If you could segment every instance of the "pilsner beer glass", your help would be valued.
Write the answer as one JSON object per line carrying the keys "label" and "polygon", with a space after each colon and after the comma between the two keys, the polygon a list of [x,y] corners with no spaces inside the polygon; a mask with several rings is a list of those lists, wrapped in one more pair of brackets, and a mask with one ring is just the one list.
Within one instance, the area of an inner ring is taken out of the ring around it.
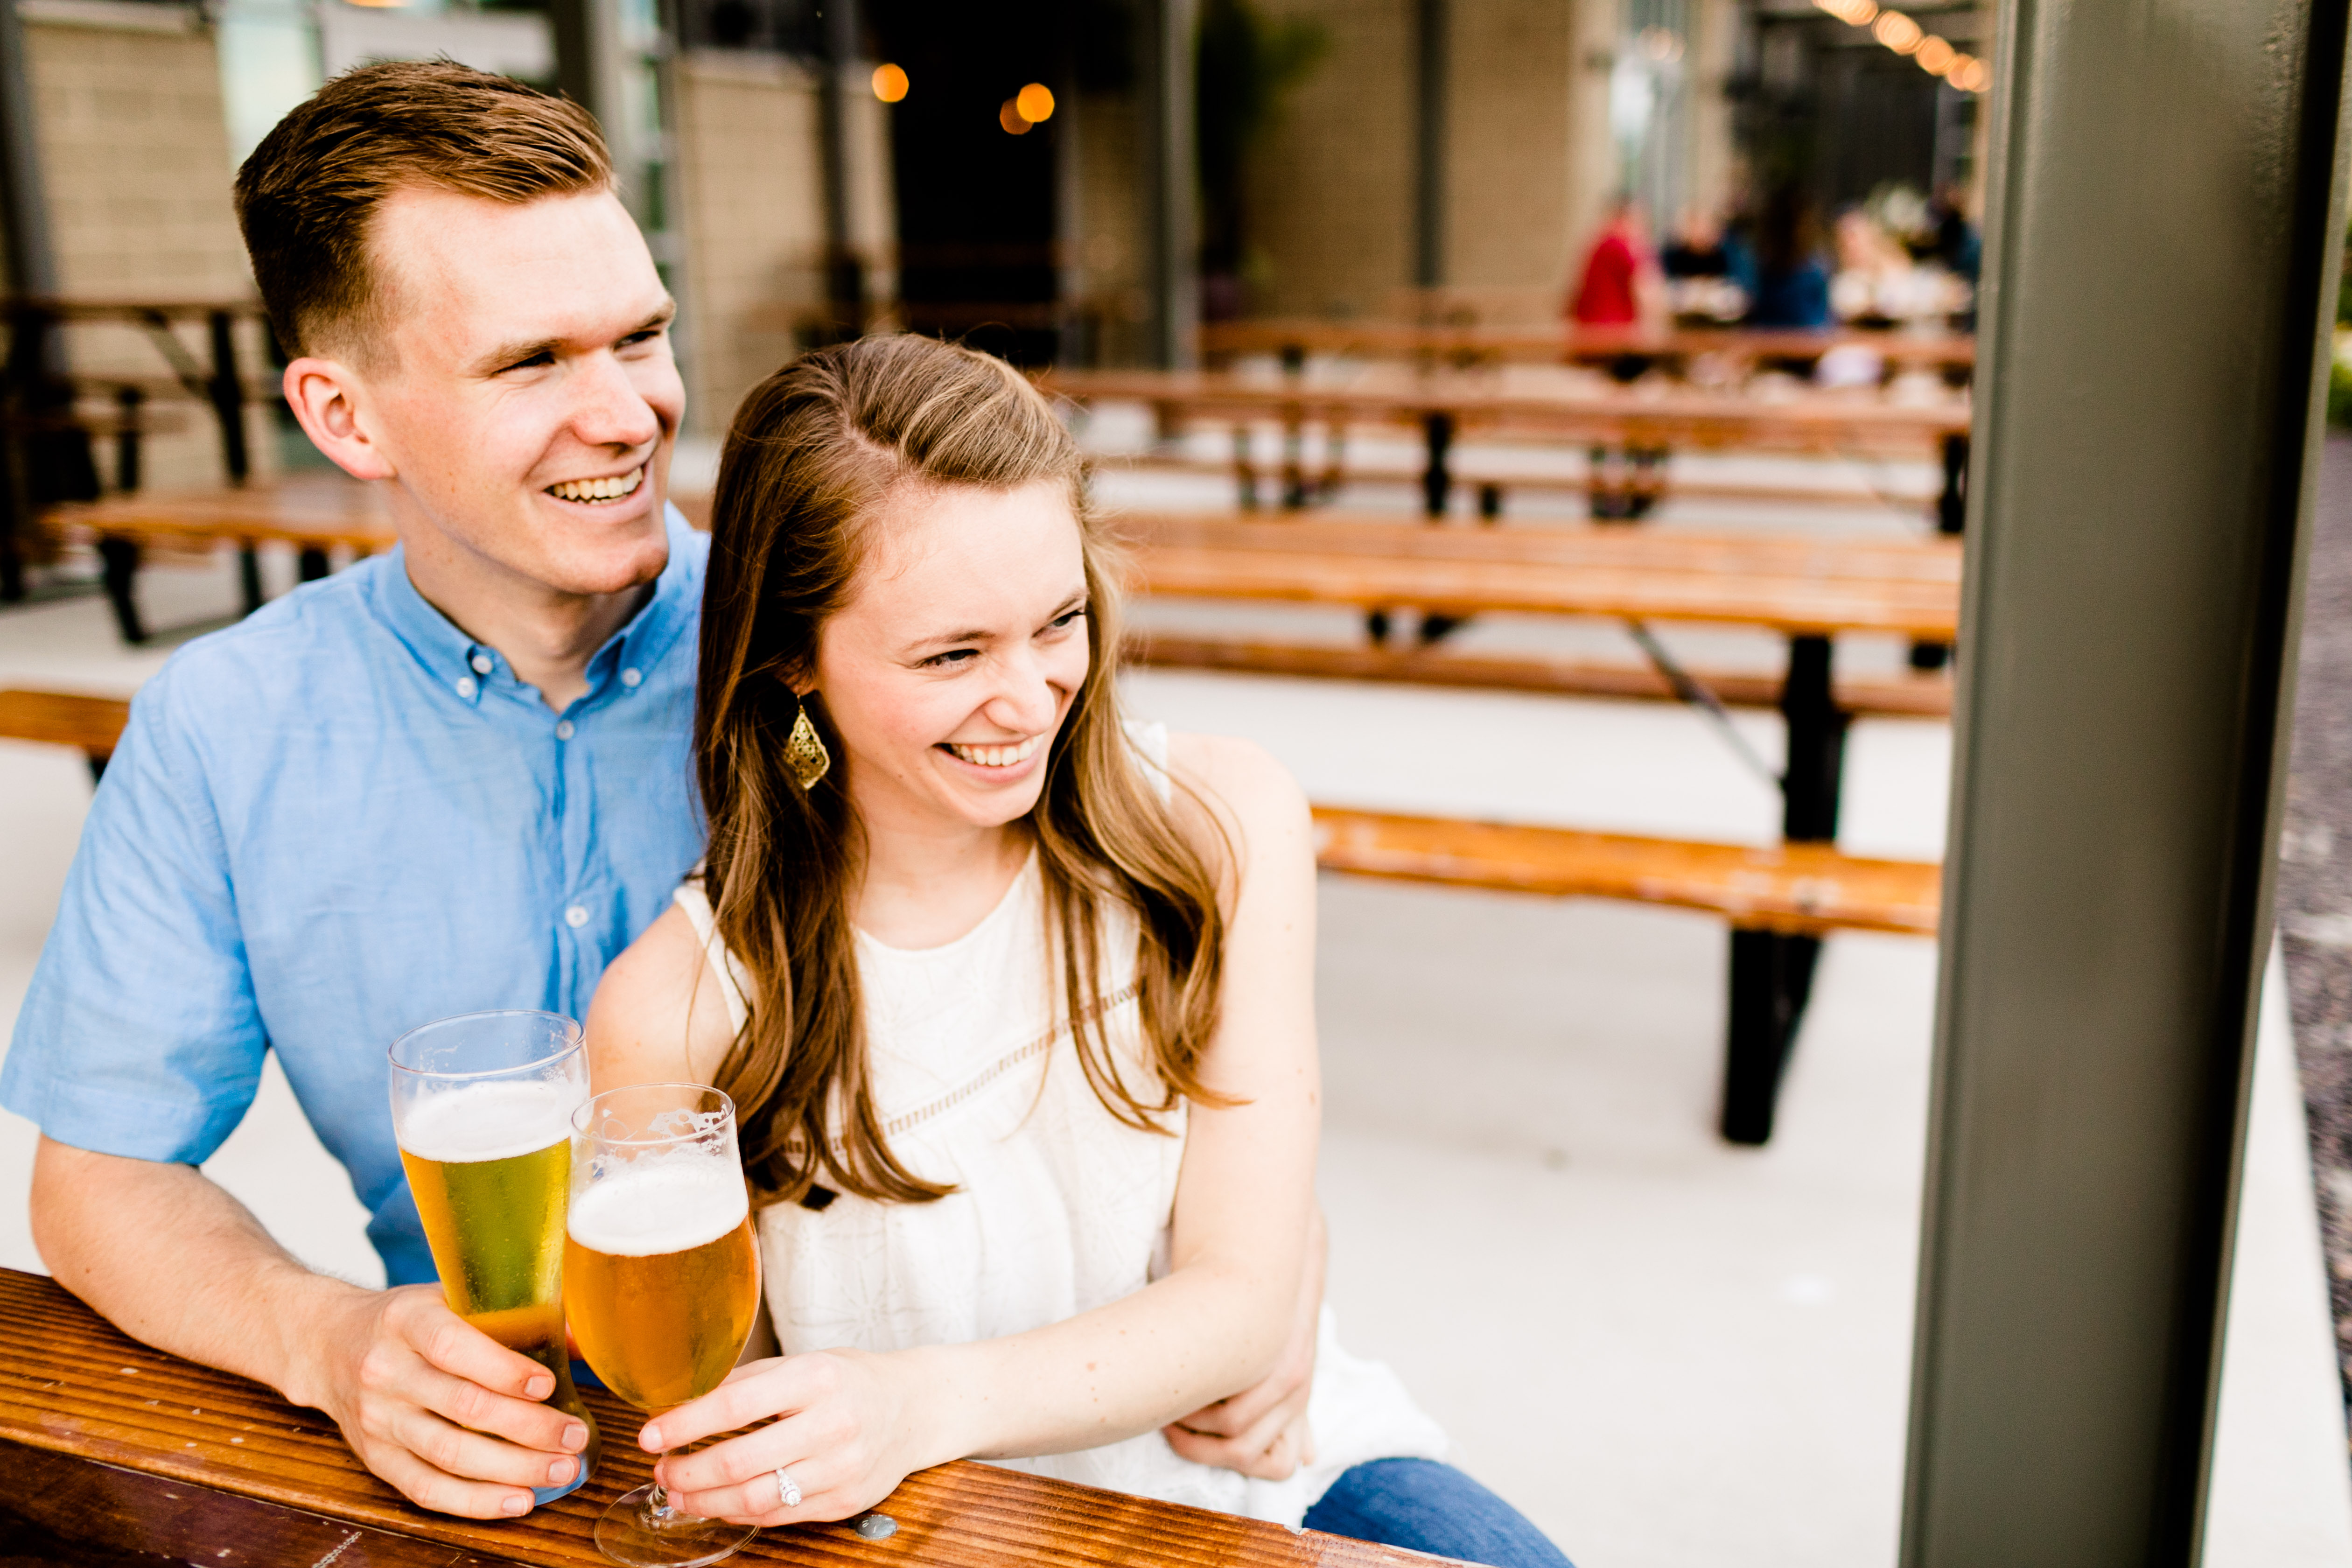
{"label": "pilsner beer glass", "polygon": [[391,1098],[395,1137],[449,1308],[494,1340],[547,1368],[556,1382],[550,1404],[586,1423],[590,1436],[572,1481],[534,1489],[534,1502],[545,1504],[579,1488],[593,1472],[601,1447],[594,1419],[574,1388],[566,1345],[562,1298],[563,1237],[572,1152],[571,1117],[589,1094],[582,1027],[570,1018],[532,1011],[499,1011],[446,1018],[404,1034],[391,1047]]}
{"label": "pilsner beer glass", "polygon": [[[732,1103],[724,1093],[696,1084],[651,1084],[609,1090],[582,1105],[572,1116],[573,1148],[564,1263],[567,1305],[582,1353],[608,1388],[635,1406],[657,1414],[716,1389],[740,1357],[761,1302],[761,1276]],[[596,1543],[609,1559],[636,1568],[690,1568],[731,1555],[757,1533],[756,1529],[676,1510],[658,1484],[637,1489],[619,1500],[596,1526]]]}

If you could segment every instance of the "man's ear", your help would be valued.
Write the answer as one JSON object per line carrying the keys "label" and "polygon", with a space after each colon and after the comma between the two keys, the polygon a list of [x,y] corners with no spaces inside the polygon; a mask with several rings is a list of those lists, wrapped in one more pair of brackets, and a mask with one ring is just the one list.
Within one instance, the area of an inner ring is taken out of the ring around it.
{"label": "man's ear", "polygon": [[283,395],[305,433],[320,451],[357,479],[392,479],[396,471],[389,457],[373,438],[364,413],[364,383],[350,366],[341,361],[307,355],[288,363],[282,378]]}

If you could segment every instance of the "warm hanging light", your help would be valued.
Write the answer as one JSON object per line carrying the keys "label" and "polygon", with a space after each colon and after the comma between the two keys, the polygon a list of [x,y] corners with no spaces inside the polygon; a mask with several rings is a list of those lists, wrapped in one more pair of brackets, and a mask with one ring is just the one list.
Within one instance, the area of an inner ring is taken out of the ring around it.
{"label": "warm hanging light", "polygon": [[1055,110],[1055,101],[1052,91],[1042,83],[1033,82],[1021,89],[1013,100],[1016,112],[1030,124],[1041,123],[1050,119]]}
{"label": "warm hanging light", "polygon": [[1032,127],[1032,122],[1020,113],[1016,99],[1008,99],[1001,105],[999,118],[1000,126],[1009,134],[1016,136],[1025,134]]}
{"label": "warm hanging light", "polygon": [[1853,26],[1868,26],[1877,15],[1878,7],[1874,0],[1811,0],[1816,7]]}
{"label": "warm hanging light", "polygon": [[1901,11],[1887,10],[1880,13],[1872,29],[1874,37],[1884,46],[1898,54],[1910,55],[1920,46],[1925,35],[1919,25]]}
{"label": "warm hanging light", "polygon": [[1958,57],[1946,74],[1946,79],[1958,88],[1972,93],[1981,93],[1988,89],[1990,79],[1989,69],[1981,59],[1964,54]]}
{"label": "warm hanging light", "polygon": [[1921,41],[1913,55],[1916,63],[1931,75],[1944,76],[1960,56],[1954,47],[1943,38],[1930,35]]}
{"label": "warm hanging light", "polygon": [[872,74],[871,84],[875,98],[885,103],[898,103],[907,96],[910,84],[907,72],[897,64],[886,63],[877,67]]}

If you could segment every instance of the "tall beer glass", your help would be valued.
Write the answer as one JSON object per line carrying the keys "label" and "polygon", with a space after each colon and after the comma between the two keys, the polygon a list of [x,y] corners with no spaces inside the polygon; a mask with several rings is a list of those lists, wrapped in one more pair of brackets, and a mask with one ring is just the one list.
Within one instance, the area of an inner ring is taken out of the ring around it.
{"label": "tall beer glass", "polygon": [[[571,1322],[585,1359],[612,1391],[643,1410],[659,1413],[716,1389],[737,1362],[753,1327],[761,1296],[761,1277],[732,1103],[725,1094],[699,1085],[656,1083],[614,1089],[594,1097],[575,1112],[564,1274]],[[690,1568],[731,1555],[757,1533],[756,1529],[685,1514],[671,1507],[661,1487],[653,1484],[623,1496],[597,1524],[595,1542],[609,1559],[636,1568]]]}
{"label": "tall beer glass", "polygon": [[504,1011],[461,1016],[427,1024],[401,1037],[391,1047],[391,1100],[396,1140],[449,1308],[494,1340],[548,1368],[556,1384],[549,1403],[586,1423],[591,1437],[571,1482],[533,1490],[538,1504],[566,1495],[588,1479],[601,1450],[596,1425],[571,1379],[562,1304],[562,1243],[572,1152],[571,1118],[589,1095],[582,1027],[569,1018],[539,1012]]}

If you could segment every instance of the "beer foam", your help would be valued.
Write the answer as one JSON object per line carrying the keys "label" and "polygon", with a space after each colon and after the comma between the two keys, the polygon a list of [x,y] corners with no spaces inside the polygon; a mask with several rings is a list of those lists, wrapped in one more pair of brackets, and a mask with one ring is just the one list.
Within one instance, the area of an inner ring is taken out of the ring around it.
{"label": "beer foam", "polygon": [[730,1162],[690,1154],[643,1158],[599,1181],[575,1187],[568,1211],[568,1235],[582,1247],[611,1256],[644,1257],[688,1250],[718,1240],[744,1222],[750,1210],[742,1172]]}
{"label": "beer foam", "polygon": [[481,1163],[531,1153],[571,1138],[571,1115],[584,1097],[580,1086],[558,1082],[514,1081],[469,1085],[422,1095],[408,1107],[398,1129],[399,1146],[415,1156],[448,1163]]}

